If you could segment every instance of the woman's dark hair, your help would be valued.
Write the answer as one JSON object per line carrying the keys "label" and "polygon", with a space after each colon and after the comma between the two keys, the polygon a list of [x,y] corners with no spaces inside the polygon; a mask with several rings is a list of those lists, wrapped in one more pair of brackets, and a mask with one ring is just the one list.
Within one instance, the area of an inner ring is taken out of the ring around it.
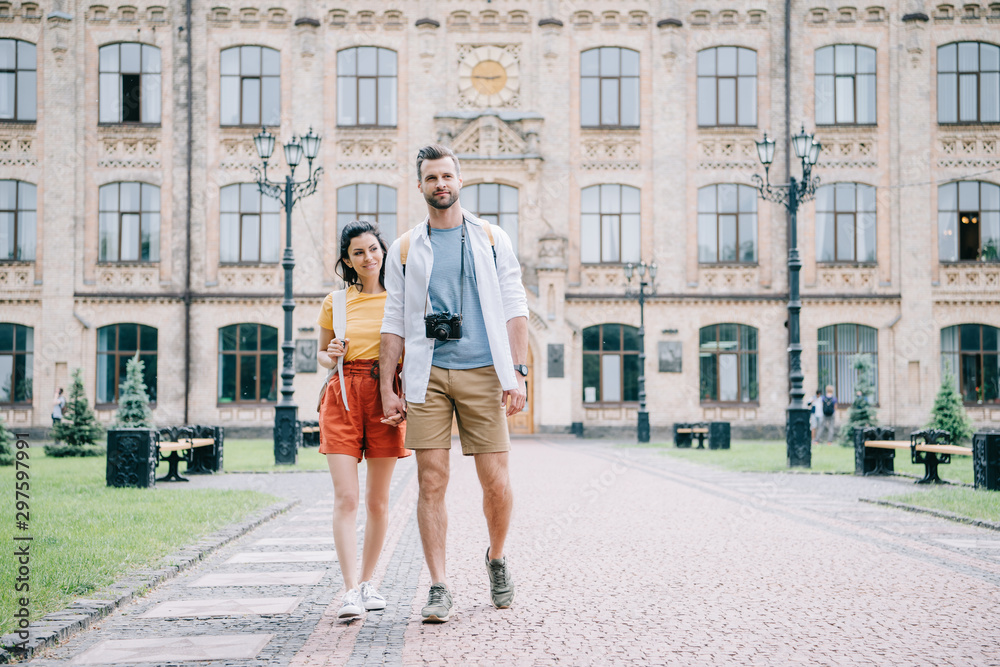
{"label": "woman's dark hair", "polygon": [[384,288],[385,264],[385,258],[388,254],[388,247],[381,235],[378,225],[369,221],[357,220],[348,223],[341,234],[340,245],[340,255],[336,265],[337,272],[349,286],[359,284],[359,278],[357,272],[347,263],[350,244],[353,239],[364,234],[373,234],[383,250],[383,260],[380,268],[379,281]]}

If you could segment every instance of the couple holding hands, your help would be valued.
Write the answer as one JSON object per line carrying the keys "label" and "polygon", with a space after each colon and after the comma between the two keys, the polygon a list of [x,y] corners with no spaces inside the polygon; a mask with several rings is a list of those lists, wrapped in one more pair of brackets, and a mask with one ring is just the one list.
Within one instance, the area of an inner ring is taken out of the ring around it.
{"label": "couple holding hands", "polygon": [[[335,492],[333,535],[346,590],[338,616],[348,620],[387,605],[372,579],[387,531],[389,487],[396,461],[415,452],[419,487],[417,514],[424,554],[432,583],[421,619],[429,624],[449,621],[453,605],[445,574],[446,491],[449,478],[452,418],[456,416],[463,454],[473,456],[482,489],[490,542],[484,557],[494,606],[510,607],[515,590],[504,550],[513,503],[508,467],[510,444],[506,418],[522,410],[526,401],[527,308],[519,264],[506,233],[463,210],[458,200],[462,184],[458,157],[448,148],[433,144],[419,150],[416,163],[419,189],[427,204],[428,217],[388,248],[375,223],[352,221],[342,232],[337,270],[348,286],[345,292],[328,295],[321,310],[319,363],[331,371],[320,404],[320,452],[326,454]],[[367,459],[366,516],[360,575],[358,571],[355,522],[359,503],[358,464]]]}

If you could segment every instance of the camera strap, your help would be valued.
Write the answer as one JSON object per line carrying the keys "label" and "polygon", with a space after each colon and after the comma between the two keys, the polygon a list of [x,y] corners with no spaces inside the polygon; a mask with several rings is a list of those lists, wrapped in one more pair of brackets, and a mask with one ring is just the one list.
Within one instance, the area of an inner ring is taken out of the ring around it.
{"label": "camera strap", "polygon": [[[464,315],[464,266],[465,254],[466,232],[466,222],[463,215],[461,235],[460,262],[460,306],[459,315]],[[426,317],[427,305],[430,299],[425,299],[424,317]],[[431,235],[431,228],[428,223],[427,230],[428,240]]]}

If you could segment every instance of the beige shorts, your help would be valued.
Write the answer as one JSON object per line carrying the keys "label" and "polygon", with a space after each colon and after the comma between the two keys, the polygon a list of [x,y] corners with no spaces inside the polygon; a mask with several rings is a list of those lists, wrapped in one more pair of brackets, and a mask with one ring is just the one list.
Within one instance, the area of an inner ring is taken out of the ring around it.
{"label": "beige shorts", "polygon": [[463,455],[510,451],[510,442],[505,411],[502,401],[503,391],[493,366],[470,369],[446,369],[432,366],[424,403],[407,403],[405,447],[412,449],[450,449],[453,413],[457,422]]}

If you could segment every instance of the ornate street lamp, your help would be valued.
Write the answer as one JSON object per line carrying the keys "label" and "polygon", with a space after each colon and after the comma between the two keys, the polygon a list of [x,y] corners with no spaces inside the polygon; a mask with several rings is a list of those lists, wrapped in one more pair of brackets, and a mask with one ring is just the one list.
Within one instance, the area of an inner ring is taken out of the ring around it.
{"label": "ornate street lamp", "polygon": [[[293,136],[291,140],[283,146],[285,158],[290,170],[283,182],[269,180],[267,176],[268,161],[273,153],[276,138],[264,128],[253,138],[257,152],[263,163],[262,168],[252,167],[261,194],[278,199],[286,211],[286,240],[282,263],[284,271],[284,298],[282,304],[284,312],[284,322],[281,399],[275,407],[274,434],[274,452],[276,464],[296,464],[298,450],[301,445],[301,429],[297,417],[297,406],[292,397],[294,393],[293,381],[294,375],[293,313],[295,305],[292,292],[294,260],[291,242],[292,209],[297,201],[314,193],[319,183],[319,178],[323,171],[321,167],[313,168],[313,161],[318,154],[321,138],[310,129],[309,133],[301,138]],[[294,171],[305,155],[309,165],[309,176],[305,181],[294,181]]]}
{"label": "ornate street lamp", "polygon": [[813,199],[820,179],[811,175],[811,169],[817,162],[821,147],[812,134],[807,134],[803,127],[800,133],[791,138],[792,146],[801,163],[802,177],[799,181],[789,174],[789,183],[784,185],[772,185],[769,181],[769,168],[774,156],[774,142],[765,135],[762,141],[757,142],[758,155],[765,169],[765,178],[755,174],[752,179],[761,196],[765,200],[783,205],[789,213],[790,225],[790,237],[788,261],[789,275],[789,298],[788,305],[790,402],[787,409],[786,426],[786,442],[788,467],[811,467],[810,411],[803,402],[804,397],[799,318],[801,307],[799,288],[799,274],[801,263],[797,242],[797,211],[799,204]]}
{"label": "ornate street lamp", "polygon": [[[640,326],[638,331],[640,352],[639,353],[639,365],[638,388],[639,408],[637,426],[637,442],[645,443],[650,441],[650,430],[648,413],[646,407],[645,374],[644,307],[647,287],[652,295],[655,291],[655,278],[657,271],[657,266],[655,262],[647,265],[644,261],[636,265],[629,263],[623,267],[628,284],[626,288],[626,296],[638,298],[640,309]],[[639,273],[638,293],[632,287],[632,279],[635,269]],[[649,281],[645,280],[648,269]]]}

